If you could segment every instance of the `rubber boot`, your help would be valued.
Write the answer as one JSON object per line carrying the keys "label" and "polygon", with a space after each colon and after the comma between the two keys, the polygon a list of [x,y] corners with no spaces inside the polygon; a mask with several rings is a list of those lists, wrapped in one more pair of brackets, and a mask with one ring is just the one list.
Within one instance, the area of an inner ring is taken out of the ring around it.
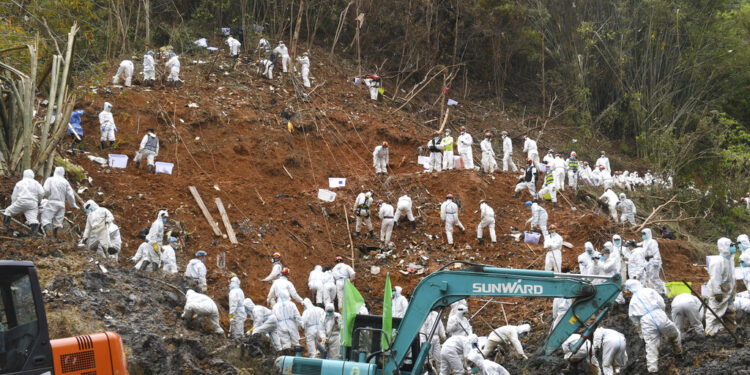
{"label": "rubber boot", "polygon": [[152,165],[148,165],[148,167],[149,173],[155,174],[154,173],[154,166]]}
{"label": "rubber boot", "polygon": [[51,232],[52,232],[52,225],[50,224],[46,224],[48,225],[43,226],[44,232],[47,237],[49,237]]}
{"label": "rubber boot", "polygon": [[11,217],[12,216],[4,215],[3,218],[3,227],[7,230],[9,230],[10,229]]}
{"label": "rubber boot", "polygon": [[106,143],[105,141],[101,141],[100,144],[101,144],[101,148],[102,150],[106,149]]}
{"label": "rubber boot", "polygon": [[53,230],[53,234],[55,239],[59,239],[58,232],[59,228],[54,228]]}
{"label": "rubber boot", "polygon": [[114,142],[115,141],[109,141],[109,148],[113,148]]}
{"label": "rubber boot", "polygon": [[30,227],[30,236],[32,237],[36,237],[37,235],[38,237],[40,224],[36,223],[38,224],[31,224]]}
{"label": "rubber boot", "polygon": [[374,238],[375,236],[374,230],[373,232],[372,229],[369,233],[370,238]]}
{"label": "rubber boot", "polygon": [[553,202],[553,208],[556,209],[557,207],[557,202]]}
{"label": "rubber boot", "polygon": [[140,160],[135,162],[135,166],[138,170],[140,167]]}
{"label": "rubber boot", "polygon": [[483,238],[478,238],[478,243],[479,245],[483,245],[484,243]]}
{"label": "rubber boot", "polygon": [[415,231],[416,229],[416,221],[412,221],[411,223],[412,225],[412,227]]}

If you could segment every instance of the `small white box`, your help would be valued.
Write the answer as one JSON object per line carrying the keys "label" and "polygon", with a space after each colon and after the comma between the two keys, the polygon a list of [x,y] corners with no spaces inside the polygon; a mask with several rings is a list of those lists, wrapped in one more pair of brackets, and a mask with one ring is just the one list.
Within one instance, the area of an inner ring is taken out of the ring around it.
{"label": "small white box", "polygon": [[108,163],[109,167],[114,168],[119,168],[124,169],[127,167],[128,159],[129,159],[127,155],[121,154],[109,154],[108,157]]}
{"label": "small white box", "polygon": [[418,164],[422,165],[425,169],[428,169],[429,167],[430,161],[430,157],[426,156],[418,156]]}
{"label": "small white box", "polygon": [[344,187],[346,186],[346,178],[329,178],[329,188],[333,188]]}
{"label": "small white box", "polygon": [[159,173],[172,174],[172,170],[174,166],[174,164],[173,163],[161,162],[155,162],[155,173]]}
{"label": "small white box", "polygon": [[318,192],[318,199],[328,202],[332,202],[335,201],[336,195],[336,193],[332,191],[325,189],[319,189]]}

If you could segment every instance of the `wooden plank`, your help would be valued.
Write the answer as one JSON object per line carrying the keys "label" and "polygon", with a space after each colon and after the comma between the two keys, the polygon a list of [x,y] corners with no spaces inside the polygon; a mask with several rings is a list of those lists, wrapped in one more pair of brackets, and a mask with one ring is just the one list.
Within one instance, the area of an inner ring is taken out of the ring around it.
{"label": "wooden plank", "polygon": [[221,216],[227,232],[229,239],[232,244],[239,244],[236,238],[235,233],[232,227],[224,206],[220,198],[215,198],[215,202],[217,206]]}
{"label": "wooden plank", "polygon": [[211,215],[203,201],[197,190],[194,186],[189,186],[189,189],[201,210],[205,218],[211,227],[215,236],[223,236],[218,226],[218,223],[214,221]]}

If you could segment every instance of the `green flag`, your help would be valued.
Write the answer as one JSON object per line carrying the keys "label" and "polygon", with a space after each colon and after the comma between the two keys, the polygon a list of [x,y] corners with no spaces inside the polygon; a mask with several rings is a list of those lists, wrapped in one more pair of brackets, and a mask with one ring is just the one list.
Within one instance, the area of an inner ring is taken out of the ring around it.
{"label": "green flag", "polygon": [[346,278],[344,289],[344,299],[343,310],[344,326],[342,327],[343,331],[341,335],[343,339],[343,346],[351,346],[352,336],[355,318],[358,312],[364,303],[364,299],[352,283]]}
{"label": "green flag", "polygon": [[387,273],[385,284],[383,304],[382,325],[382,330],[386,333],[382,336],[381,343],[381,348],[384,350],[388,348],[390,342],[392,330],[392,292],[390,279]]}

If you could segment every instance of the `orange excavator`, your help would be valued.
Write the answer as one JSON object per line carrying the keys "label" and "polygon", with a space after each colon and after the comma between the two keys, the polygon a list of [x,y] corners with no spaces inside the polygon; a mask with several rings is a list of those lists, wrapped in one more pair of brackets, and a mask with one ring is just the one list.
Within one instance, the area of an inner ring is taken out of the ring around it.
{"label": "orange excavator", "polygon": [[50,340],[44,304],[36,270],[32,262],[0,260],[0,374],[35,375],[129,375],[121,337],[113,332],[106,332],[54,340]]}

